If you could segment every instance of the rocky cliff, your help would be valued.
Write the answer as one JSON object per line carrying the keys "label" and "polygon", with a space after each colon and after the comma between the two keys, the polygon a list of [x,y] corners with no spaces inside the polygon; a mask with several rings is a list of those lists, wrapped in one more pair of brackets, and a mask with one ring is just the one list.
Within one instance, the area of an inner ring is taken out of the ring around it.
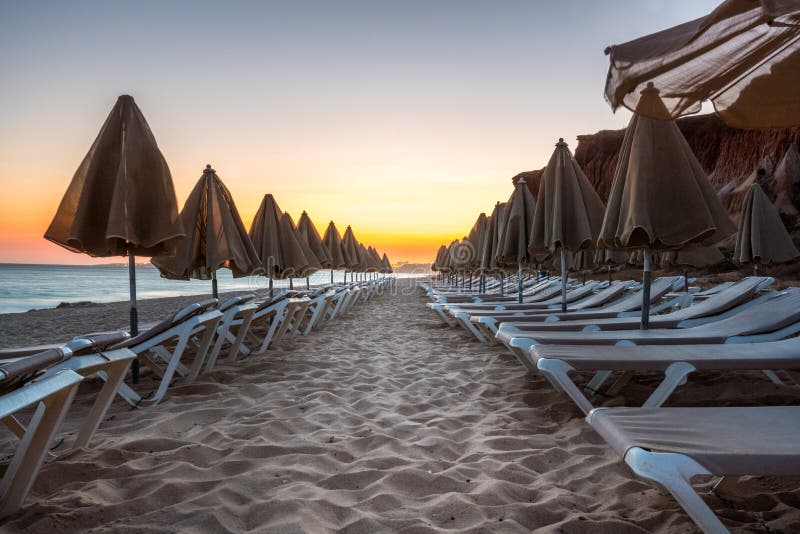
{"label": "rocky cliff", "polygon": [[[725,205],[734,217],[738,217],[744,197],[750,184],[757,179],[775,204],[790,229],[797,226],[800,220],[800,153],[797,148],[800,137],[800,128],[757,130],[742,130],[728,127],[714,114],[682,118],[677,121],[680,128]],[[604,201],[609,194],[623,137],[624,129],[578,136],[578,144],[574,152],[576,159]],[[542,170],[525,172],[513,177],[514,184],[519,176],[524,176],[532,190],[537,193]]]}

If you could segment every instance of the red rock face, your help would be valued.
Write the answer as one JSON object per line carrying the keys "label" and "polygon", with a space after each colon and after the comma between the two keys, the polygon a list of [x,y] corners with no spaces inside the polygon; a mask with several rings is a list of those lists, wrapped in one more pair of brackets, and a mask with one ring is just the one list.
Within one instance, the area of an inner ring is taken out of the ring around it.
{"label": "red rock face", "polygon": [[[797,148],[800,137],[800,127],[762,130],[742,130],[729,127],[713,114],[681,118],[677,122],[686,139],[733,217],[737,219],[749,185],[756,179],[778,209],[790,230],[800,222],[800,153]],[[578,144],[575,150],[575,157],[590,181],[603,199],[608,198],[625,130],[606,130],[592,134],[578,136]],[[534,194],[538,194],[538,184],[542,170],[522,173],[514,177],[514,184],[519,176],[524,176]]]}

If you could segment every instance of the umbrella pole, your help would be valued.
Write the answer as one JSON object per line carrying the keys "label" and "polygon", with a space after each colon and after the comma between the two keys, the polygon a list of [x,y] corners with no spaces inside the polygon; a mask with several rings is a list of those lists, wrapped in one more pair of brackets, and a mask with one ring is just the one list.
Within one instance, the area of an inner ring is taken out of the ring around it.
{"label": "umbrella pole", "polygon": [[481,270],[480,277],[479,288],[479,292],[483,293],[485,292],[486,280],[485,274],[483,270]]}
{"label": "umbrella pole", "polygon": [[309,290],[310,290],[310,280],[308,275],[306,278],[306,289]]}
{"label": "umbrella pole", "polygon": [[562,304],[561,308],[563,313],[567,311],[567,299],[566,295],[567,291],[567,276],[566,255],[563,245],[561,248],[560,260],[561,274],[561,284]]}
{"label": "umbrella pole", "polygon": [[645,248],[644,253],[643,282],[643,299],[641,311],[641,329],[648,329],[649,325],[650,292],[651,280],[650,262],[649,249]]}
{"label": "umbrella pole", "polygon": [[688,272],[688,268],[685,268],[684,270],[685,290],[686,293],[689,293],[689,289]]}
{"label": "umbrella pole", "polygon": [[503,296],[504,294],[504,282],[503,278],[504,278],[502,270],[499,275],[500,281],[500,295]]}
{"label": "umbrella pole", "polygon": [[610,265],[608,268],[608,283],[611,284],[612,280],[612,269]]}
{"label": "umbrella pole", "polygon": [[218,298],[218,285],[217,281],[216,272],[212,271],[211,275],[212,287],[212,294],[213,298]]}
{"label": "umbrella pole", "polygon": [[[128,250],[129,281],[130,299],[130,333],[132,337],[138,336],[138,311],[137,306],[136,283],[135,256],[132,250]],[[139,379],[139,362],[138,357],[133,360],[131,370],[133,383],[138,385]]]}
{"label": "umbrella pole", "polygon": [[522,265],[521,261],[518,266],[518,303],[522,304],[523,300],[523,288]]}
{"label": "umbrella pole", "polygon": [[334,283],[334,269],[331,269],[330,275],[331,279],[331,285],[335,284]]}
{"label": "umbrella pole", "polygon": [[291,276],[289,279],[289,289],[291,290],[295,289],[293,287],[293,279]]}
{"label": "umbrella pole", "polygon": [[269,280],[269,294],[271,300],[273,297],[273,279],[270,275]]}

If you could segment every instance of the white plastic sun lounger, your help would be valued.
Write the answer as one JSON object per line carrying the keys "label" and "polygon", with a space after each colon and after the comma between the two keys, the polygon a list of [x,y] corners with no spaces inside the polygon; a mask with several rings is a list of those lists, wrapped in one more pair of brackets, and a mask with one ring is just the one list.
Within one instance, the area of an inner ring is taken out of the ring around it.
{"label": "white plastic sun lounger", "polygon": [[[497,318],[504,318],[512,314],[520,314],[512,319],[515,322],[532,322],[539,323],[572,320],[585,320],[601,318],[612,318],[625,316],[634,313],[641,308],[642,300],[642,290],[638,289],[597,309],[569,310],[565,313],[556,309],[547,311],[537,310],[528,314],[523,310],[508,311],[503,308],[498,308],[495,315],[486,315],[476,316],[475,321],[481,329],[490,332],[495,335],[502,321]],[[663,310],[690,303],[692,297],[684,295],[660,304],[656,303],[670,292],[676,284],[681,283],[682,277],[661,277],[652,282],[651,289],[651,314],[656,314]]]}
{"label": "white plastic sun lounger", "polygon": [[0,518],[13,514],[20,508],[39,472],[50,447],[64,420],[82,378],[79,374],[69,370],[65,370],[56,374],[36,379],[25,386],[3,394],[0,398],[0,420],[5,421],[24,409],[35,405],[36,409],[13,456],[0,481]]}
{"label": "white plastic sun lounger", "polygon": [[662,345],[709,344],[762,342],[783,339],[800,331],[800,288],[790,288],[773,295],[769,299],[749,307],[727,318],[687,328],[581,332],[530,332],[523,337],[501,330],[496,335],[529,370],[536,371],[537,367],[531,355],[531,348],[538,345],[585,345],[594,346],[624,344],[633,345]]}
{"label": "white plastic sun lounger", "polygon": [[[89,413],[86,417],[71,448],[88,447],[95,432],[105,415],[127,373],[135,354],[127,349],[110,350],[109,347],[129,338],[128,334],[122,331],[81,335],[62,346],[56,345],[41,351],[39,347],[28,347],[3,351],[2,361],[0,361],[0,390],[10,390],[15,380],[19,386],[39,375],[50,376],[66,370],[74,371],[84,378],[98,376],[101,372],[107,378],[97,395]],[[3,420],[4,424],[21,438],[25,432],[24,425],[11,416]]]}
{"label": "white plastic sun lounger", "polygon": [[[594,407],[570,376],[574,372],[602,373],[620,371],[625,374],[609,393],[615,394],[626,383],[625,379],[635,372],[664,372],[664,379],[642,406],[651,408],[661,406],[692,372],[707,370],[739,371],[744,370],[761,370],[777,385],[787,385],[778,377],[777,372],[800,369],[800,338],[794,338],[772,342],[714,345],[620,346],[541,345],[531,348],[531,356],[538,370],[559,390],[567,394],[587,415]],[[594,393],[587,388],[587,393]]]}
{"label": "white plastic sun lounger", "polygon": [[[489,327],[478,321],[481,317],[489,317],[493,319],[492,325],[509,318],[523,320],[527,316],[533,316],[538,313],[544,314],[552,313],[561,309],[560,299],[557,303],[550,303],[524,309],[524,312],[518,309],[506,309],[502,311],[482,311],[478,312],[460,311],[450,311],[455,321],[471,333],[481,342],[493,341],[496,331],[492,331]],[[591,291],[584,293],[573,293],[571,297],[567,299],[568,304],[571,311],[594,309],[599,309],[623,294],[634,282],[630,281],[614,281],[595,292],[599,285],[591,286]]]}
{"label": "white plastic sun lounger", "polygon": [[599,408],[591,411],[585,419],[620,456],[636,474],[667,490],[701,529],[708,534],[723,534],[729,531],[691,485],[692,478],[701,475],[736,477],[745,475],[776,476],[800,476],[800,406],[775,407],[665,408]]}
{"label": "white plastic sun lounger", "polygon": [[[209,300],[189,305],[172,317],[152,326],[148,330],[113,348],[130,348],[160,379],[159,386],[149,398],[144,398],[126,384],[121,384],[118,391],[123,398],[132,405],[137,407],[154,405],[162,400],[176,373],[187,377],[190,382],[197,378],[202,369],[216,332],[216,328],[222,316],[221,312],[215,308],[217,303],[216,299]],[[191,367],[186,367],[181,361],[195,336],[199,336],[193,361]],[[105,379],[104,373],[98,374]]]}
{"label": "white plastic sun lounger", "polygon": [[[698,303],[679,308],[669,313],[651,315],[650,328],[685,328],[717,320],[734,314],[746,307],[760,302],[753,297],[772,283],[774,279],[767,277],[748,277]],[[561,332],[626,330],[639,328],[640,315],[633,316],[627,314],[622,317],[553,321],[540,321],[541,317],[536,317],[537,321],[528,321],[529,318],[504,320],[498,327],[498,331],[533,332]]]}

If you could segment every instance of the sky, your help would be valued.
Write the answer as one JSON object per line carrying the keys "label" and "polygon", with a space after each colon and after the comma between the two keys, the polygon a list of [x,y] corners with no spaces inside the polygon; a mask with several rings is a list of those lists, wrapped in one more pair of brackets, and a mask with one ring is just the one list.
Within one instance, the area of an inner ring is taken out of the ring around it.
{"label": "sky", "polygon": [[359,240],[389,254],[392,261],[431,262],[439,245],[465,235],[479,214],[510,195],[512,175],[544,166],[560,136],[575,150],[577,135],[626,126],[630,116],[626,110],[613,113],[602,97],[607,64],[604,48],[710,13],[718,2],[702,0],[416,1],[147,1],[0,1],[0,204],[0,262],[79,264],[116,261],[70,253],[42,237],[71,178],[120,94],[132,94],[143,112],[170,167],[180,207],[209,162],[232,193],[247,228],[265,193],[273,193],[280,207],[297,218],[306,209],[321,233],[331,219],[342,231],[351,224]]}

